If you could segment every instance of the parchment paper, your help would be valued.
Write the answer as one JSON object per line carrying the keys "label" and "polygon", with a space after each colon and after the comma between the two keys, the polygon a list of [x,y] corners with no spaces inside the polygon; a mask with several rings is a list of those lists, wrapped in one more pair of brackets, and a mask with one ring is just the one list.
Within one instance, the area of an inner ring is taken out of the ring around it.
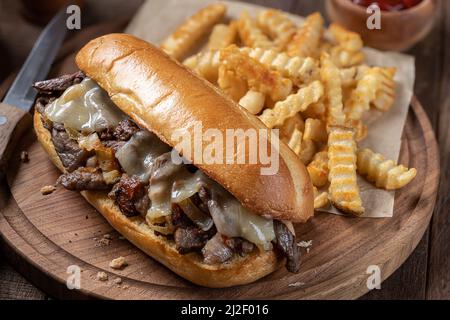
{"label": "parchment paper", "polygon": [[[400,151],[402,131],[405,123],[413,90],[415,75],[415,69],[414,58],[408,55],[390,52],[382,52],[369,48],[365,48],[367,64],[372,65],[397,68],[396,81],[396,101],[391,110],[383,115],[369,115],[369,133],[366,139],[359,144],[360,147],[368,147],[375,151],[381,153],[392,160],[398,160]],[[177,28],[179,24],[199,9],[214,1],[210,0],[148,0],[142,6],[127,28],[126,32],[156,44],[160,43],[164,38]],[[394,192],[378,189],[360,177],[358,177],[362,200],[366,211],[363,217],[393,217]],[[227,19],[237,19],[241,11],[247,9],[250,14],[254,16],[263,8],[259,6],[238,2],[223,1],[228,5]],[[300,25],[304,18],[293,15],[289,16]],[[339,210],[331,207],[321,211],[339,214]]]}

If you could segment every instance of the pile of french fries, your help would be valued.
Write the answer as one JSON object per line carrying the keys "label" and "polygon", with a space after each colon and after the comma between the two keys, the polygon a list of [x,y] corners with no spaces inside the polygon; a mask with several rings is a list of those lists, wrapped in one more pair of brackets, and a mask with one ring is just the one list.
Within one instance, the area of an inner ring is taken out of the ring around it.
{"label": "pile of french fries", "polygon": [[[161,48],[167,53],[219,88],[227,95],[261,120],[268,128],[279,129],[280,137],[298,156],[306,166],[314,186],[315,198],[314,204],[316,209],[332,205],[341,210],[359,216],[365,212],[357,182],[358,173],[379,188],[390,190],[401,188],[413,180],[416,175],[416,169],[402,166],[369,149],[358,149],[358,142],[364,139],[369,131],[363,117],[371,108],[387,113],[395,101],[395,68],[370,66],[364,63],[363,43],[359,34],[352,32],[337,24],[331,24],[327,30],[320,12],[307,17],[304,23],[298,27],[284,12],[268,8],[252,18],[247,11],[242,12],[240,18],[225,24],[221,22],[226,13],[226,5],[217,3],[203,8],[182,24],[162,43]],[[209,34],[207,49],[183,60],[192,47]]]}

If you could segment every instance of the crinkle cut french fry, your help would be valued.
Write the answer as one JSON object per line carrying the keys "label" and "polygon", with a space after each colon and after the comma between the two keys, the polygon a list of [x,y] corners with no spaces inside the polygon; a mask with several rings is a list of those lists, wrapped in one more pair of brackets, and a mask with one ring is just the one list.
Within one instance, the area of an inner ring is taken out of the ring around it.
{"label": "crinkle cut french fry", "polygon": [[222,65],[219,67],[218,84],[220,88],[226,94],[233,100],[237,102],[247,93],[248,87],[246,81],[237,75],[234,71],[227,69],[225,65]]}
{"label": "crinkle cut french fry", "polygon": [[324,99],[327,110],[327,125],[343,125],[345,122],[345,115],[343,111],[342,95],[342,91],[341,80],[339,70],[334,64],[331,60],[329,54],[323,53],[321,57],[321,70],[320,72],[322,81],[324,85],[325,93]]}
{"label": "crinkle cut french fry", "polygon": [[302,146],[302,137],[303,135],[301,131],[296,128],[295,128],[288,142],[288,145],[292,151],[293,150],[297,155],[300,155]]}
{"label": "crinkle cut french fry", "polygon": [[[366,138],[366,137],[368,133],[368,129],[367,125],[364,124],[362,120],[357,120],[353,127],[355,130],[355,138],[357,142],[361,141]],[[353,120],[349,120],[346,124],[354,122]]]}
{"label": "crinkle cut french fry", "polygon": [[281,126],[276,126],[275,128],[279,130],[279,135],[280,139],[281,139],[287,143],[288,143],[291,138],[294,131],[295,130],[297,130],[303,133],[304,131],[304,123],[303,119],[300,114],[297,113],[297,114],[292,117],[287,119]]}
{"label": "crinkle cut french fry", "polygon": [[306,165],[308,165],[312,160],[317,151],[317,149],[316,145],[313,140],[307,139],[302,139],[301,146],[301,148],[299,156],[301,161]]}
{"label": "crinkle cut french fry", "polygon": [[245,53],[240,51],[238,47],[234,45],[221,50],[220,59],[225,66],[247,81],[248,85],[252,90],[257,91],[269,96],[274,101],[284,100],[291,92],[293,86],[292,81],[281,76],[280,73],[265,66]]}
{"label": "crinkle cut french fry", "polygon": [[297,31],[292,40],[287,47],[287,52],[290,56],[313,57],[318,56],[319,47],[321,38],[322,38],[324,26],[324,22],[323,18],[320,13],[314,13],[307,17],[305,22]]}
{"label": "crinkle cut french fry", "polygon": [[220,63],[220,51],[206,51],[197,54],[188,58],[182,63],[207,80],[212,83],[217,82]]}
{"label": "crinkle cut french fry", "polygon": [[311,179],[313,185],[317,187],[321,187],[325,186],[328,182],[328,176],[329,172],[328,167],[328,151],[320,151],[314,155],[313,160],[308,164],[307,169]]}
{"label": "crinkle cut french fry", "polygon": [[398,165],[392,160],[386,159],[383,155],[376,153],[369,149],[363,149],[357,151],[357,165],[358,173],[366,177],[367,180],[374,183],[379,188],[383,188],[387,190],[393,190],[401,188],[408,184],[415,178],[417,171],[414,167],[409,169],[402,165]]}
{"label": "crinkle cut french fry", "polygon": [[219,24],[215,25],[213,29],[209,38],[208,45],[208,50],[219,50],[225,48],[230,45],[235,43],[237,36],[237,22],[233,22],[228,25],[223,24]]}
{"label": "crinkle cut french fry", "polygon": [[371,68],[370,70],[366,71],[364,76],[362,78],[358,83],[356,89],[353,90],[349,99],[345,107],[345,113],[349,119],[358,120],[362,118],[363,113],[369,110],[371,101],[375,100],[377,92],[380,82],[380,74],[378,68]]}
{"label": "crinkle cut french fry", "polygon": [[268,127],[271,128],[282,125],[285,120],[292,117],[299,112],[306,110],[311,103],[316,103],[322,97],[324,90],[320,81],[315,81],[310,84],[300,89],[296,93],[289,96],[283,101],[278,101],[272,109],[265,109],[259,117],[262,122]]}
{"label": "crinkle cut french fry", "polygon": [[265,100],[265,95],[259,92],[251,90],[250,90],[240,99],[239,104],[246,109],[251,113],[255,115],[259,113],[263,109]]}
{"label": "crinkle cut french fry", "polygon": [[366,65],[359,65],[359,66],[340,69],[340,73],[342,85],[344,87],[349,87],[356,86],[357,82],[362,79],[366,71],[367,71],[371,68],[370,67]]}
{"label": "crinkle cut french fry", "polygon": [[326,53],[330,54],[333,46],[333,44],[328,41],[322,41],[319,45],[319,57],[322,53]]}
{"label": "crinkle cut french fry", "polygon": [[348,117],[351,119],[359,120],[365,111],[369,110],[371,105],[381,111],[388,111],[395,101],[395,83],[394,78],[396,70],[395,68],[386,68],[374,67],[367,70],[361,80],[359,80],[356,88],[352,92],[346,104],[345,111]]}
{"label": "crinkle cut french fry", "polygon": [[361,64],[364,61],[365,57],[361,50],[363,47],[363,42],[359,34],[346,29],[343,27],[335,23],[330,25],[329,30],[332,39],[337,45],[331,48],[330,52],[331,58],[337,67],[342,68],[349,67]]}
{"label": "crinkle cut french fry", "polygon": [[339,126],[332,126],[329,128],[328,151],[329,162],[328,162],[330,186],[329,187],[330,199],[334,206],[345,212],[354,214],[359,216],[364,213],[364,209],[362,203],[359,192],[359,188],[357,184],[356,165],[356,143],[354,137],[354,133],[353,129]]}
{"label": "crinkle cut french fry", "polygon": [[258,23],[262,30],[272,38],[276,47],[280,50],[284,50],[288,42],[291,40],[295,33],[297,28],[296,24],[288,18],[285,14],[278,10],[272,9],[261,11],[261,13],[258,16]]}
{"label": "crinkle cut french fry", "polygon": [[325,207],[329,205],[329,201],[328,194],[327,192],[319,192],[316,187],[313,187],[314,195],[314,209],[319,209]]}
{"label": "crinkle cut french fry", "polygon": [[331,48],[330,53],[331,58],[333,62],[337,67],[341,68],[345,68],[355,66],[363,63],[365,59],[364,53],[360,51],[354,52],[346,50],[340,46],[339,45]]}
{"label": "crinkle cut french fry", "polygon": [[363,47],[363,42],[359,34],[351,31],[336,23],[332,23],[329,28],[330,34],[333,40],[343,47],[347,51],[355,52],[361,50]]}
{"label": "crinkle cut french fry", "polygon": [[315,59],[308,57],[304,58],[296,56],[297,57],[291,57],[285,53],[280,53],[274,50],[258,48],[247,48],[241,48],[241,51],[245,52],[251,57],[268,67],[278,71],[285,77],[289,78],[292,82],[298,86],[310,83],[310,82],[319,78],[319,69],[317,61]]}
{"label": "crinkle cut french fry", "polygon": [[238,33],[241,40],[245,46],[251,47],[270,48],[274,47],[274,45],[266,35],[262,31],[255,22],[249,15],[247,11],[243,11],[238,22]]}
{"label": "crinkle cut french fry", "polygon": [[328,138],[326,127],[325,123],[318,119],[309,118],[305,120],[305,124],[304,137],[306,139],[310,139],[316,142],[319,142],[326,143]]}
{"label": "crinkle cut french fry", "polygon": [[301,112],[302,116],[305,118],[316,118],[322,120],[326,120],[326,113],[327,109],[323,100],[325,99],[321,98],[319,101],[308,106],[308,107],[305,111]]}
{"label": "crinkle cut french fry", "polygon": [[355,140],[359,142],[366,138],[366,137],[368,133],[368,129],[367,124],[366,126],[362,120],[347,119],[345,125],[345,126],[353,129],[355,133]]}
{"label": "crinkle cut french fry", "polygon": [[380,75],[380,81],[379,86],[377,89],[376,98],[372,101],[372,105],[377,109],[384,112],[388,111],[394,103],[396,94],[395,91],[395,84],[394,77],[396,72],[396,68],[377,68]]}
{"label": "crinkle cut french fry", "polygon": [[211,4],[200,10],[179,26],[176,31],[162,42],[161,47],[164,51],[175,59],[179,59],[189,51],[196,42],[212,28],[214,24],[222,18],[226,11],[226,7],[224,4],[217,3]]}

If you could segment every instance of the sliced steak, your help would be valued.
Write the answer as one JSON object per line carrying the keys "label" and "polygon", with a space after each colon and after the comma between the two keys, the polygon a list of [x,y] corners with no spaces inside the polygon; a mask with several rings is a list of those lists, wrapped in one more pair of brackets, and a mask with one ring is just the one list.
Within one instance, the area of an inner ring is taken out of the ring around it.
{"label": "sliced steak", "polygon": [[41,115],[44,114],[45,109],[48,104],[52,102],[57,98],[48,96],[44,95],[40,95],[36,100],[35,106],[37,113],[38,111]]}
{"label": "sliced steak", "polygon": [[236,252],[242,255],[248,254],[248,253],[252,252],[255,246],[250,242],[244,239],[234,237],[236,238],[228,238],[224,241],[227,246],[232,249]]}
{"label": "sliced steak", "polygon": [[145,214],[150,206],[150,200],[147,194],[147,189],[145,185],[139,178],[135,177],[130,177],[125,174],[123,174],[119,182],[115,184],[112,190],[108,195],[115,200],[121,211],[125,216],[129,217],[139,215],[140,213]]}
{"label": "sliced steak", "polygon": [[68,88],[73,85],[81,82],[85,77],[82,71],[78,71],[78,72],[71,74],[64,75],[57,78],[36,82],[33,86],[40,94],[47,94],[51,95],[56,94],[60,94]]}
{"label": "sliced steak", "polygon": [[206,242],[208,239],[208,234],[200,229],[196,227],[180,227],[175,230],[174,239],[176,244],[176,248],[180,254],[184,254],[192,252],[199,251],[204,247]]}
{"label": "sliced steak", "polygon": [[208,204],[203,202],[198,194],[199,193],[195,193],[190,199],[194,205],[195,205],[203,212],[207,214],[209,214],[209,210],[207,205]]}
{"label": "sliced steak", "polygon": [[114,140],[114,128],[112,127],[108,128],[107,128],[98,133],[98,135],[101,141],[106,142],[112,141],[116,142],[116,140]]}
{"label": "sliced steak", "polygon": [[173,203],[171,209],[172,213],[171,217],[172,223],[175,228],[177,228],[182,227],[180,228],[192,227],[194,226],[193,222],[189,219],[187,215],[182,211],[181,207],[177,204]]}
{"label": "sliced steak", "polygon": [[72,191],[95,190],[106,190],[110,188],[106,183],[103,178],[101,171],[97,168],[89,168],[81,167],[76,170],[72,172],[66,173],[62,175],[58,178],[57,183],[61,184],[65,188]]}
{"label": "sliced steak", "polygon": [[114,132],[114,137],[120,141],[126,141],[130,140],[133,135],[140,130],[140,129],[135,122],[130,119],[126,119],[121,121],[115,129]]}
{"label": "sliced steak", "polygon": [[51,138],[56,151],[63,164],[67,171],[71,172],[84,165],[87,159],[91,153],[83,149],[81,149],[76,141],[71,139],[68,134],[64,129],[62,125],[54,123],[51,133]]}
{"label": "sliced steak", "polygon": [[242,241],[240,249],[242,254],[248,254],[252,252],[255,247],[253,243],[252,243],[248,241],[244,240]]}
{"label": "sliced steak", "polygon": [[121,120],[118,125],[114,128],[110,128],[106,129],[99,133],[99,136],[102,141],[112,140],[117,141],[126,141],[130,140],[133,135],[140,130],[140,129],[133,120],[129,119]]}
{"label": "sliced steak", "polygon": [[286,266],[287,270],[294,273],[298,273],[300,266],[300,250],[296,242],[295,235],[292,234],[288,228],[283,222],[276,220],[273,221],[274,226],[275,236],[275,243],[277,248],[285,255],[287,259]]}
{"label": "sliced steak", "polygon": [[114,152],[115,153],[124,145],[126,144],[126,141],[125,141],[107,140],[106,141],[102,141],[104,146],[108,148],[111,148]]}
{"label": "sliced steak", "polygon": [[205,245],[208,240],[216,234],[216,229],[213,227],[206,231],[204,231],[196,226],[182,210],[180,206],[176,204],[172,204],[172,213],[171,217],[173,226],[176,228],[174,235],[174,238],[176,245],[177,250],[182,254],[196,251],[200,251]]}
{"label": "sliced steak", "polygon": [[53,128],[59,131],[65,131],[65,129],[64,124],[60,123],[54,123],[52,124],[52,128]]}
{"label": "sliced steak", "polygon": [[148,195],[148,187],[144,187],[144,191],[139,193],[135,200],[134,199],[134,204],[136,209],[140,214],[145,216],[146,215],[148,210],[150,207],[151,203],[150,199]]}
{"label": "sliced steak", "polygon": [[217,232],[206,244],[202,249],[202,253],[204,258],[204,262],[207,264],[215,264],[222,263],[230,259],[233,255],[233,249],[227,246],[222,235]]}

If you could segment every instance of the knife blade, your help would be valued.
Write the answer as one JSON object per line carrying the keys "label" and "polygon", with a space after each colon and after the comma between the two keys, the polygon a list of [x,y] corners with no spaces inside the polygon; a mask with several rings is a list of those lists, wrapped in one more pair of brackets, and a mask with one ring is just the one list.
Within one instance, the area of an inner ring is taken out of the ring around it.
{"label": "knife blade", "polygon": [[65,23],[66,15],[66,7],[64,6],[52,19],[44,29],[36,42],[5,98],[0,104],[0,180],[3,179],[7,166],[8,161],[14,147],[17,143],[24,132],[30,127],[31,121],[31,116],[29,112],[34,103],[37,93],[32,86],[34,82],[44,79],[47,75],[67,32]]}
{"label": "knife blade", "polygon": [[4,103],[20,108],[25,111],[29,111],[33,104],[37,94],[36,90],[31,85],[38,80],[43,80],[47,75],[67,32],[67,28],[65,24],[66,16],[66,9],[64,6],[52,19],[44,29],[37,40],[25,62],[5,97]]}

